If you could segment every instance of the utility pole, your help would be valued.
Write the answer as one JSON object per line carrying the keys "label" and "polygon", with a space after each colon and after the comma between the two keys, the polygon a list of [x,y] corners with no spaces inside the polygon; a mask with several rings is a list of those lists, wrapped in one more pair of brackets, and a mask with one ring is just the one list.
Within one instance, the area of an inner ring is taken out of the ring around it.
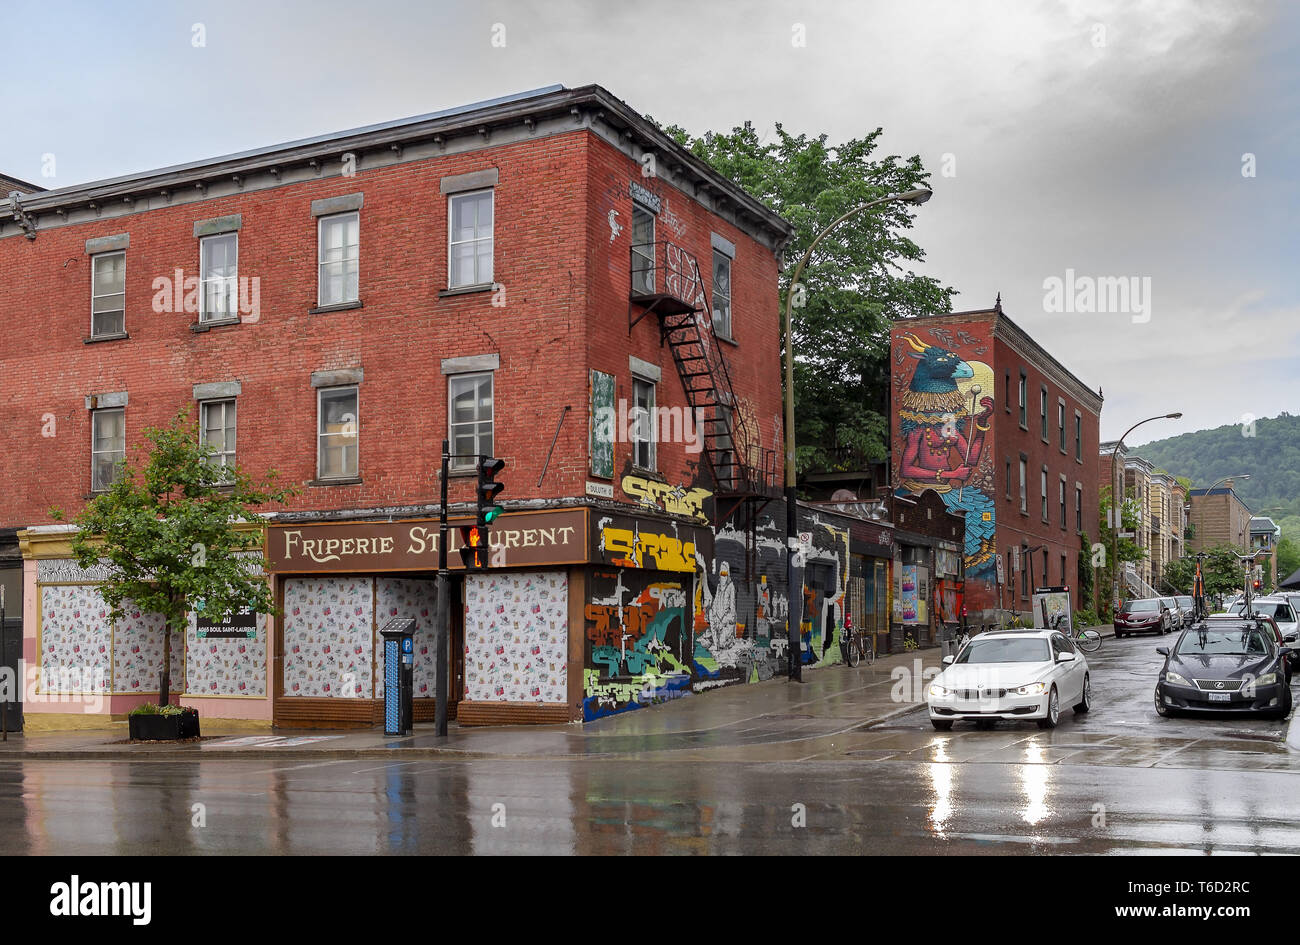
{"label": "utility pole", "polygon": [[449,634],[449,572],[447,568],[449,443],[445,438],[442,445],[440,489],[438,559],[435,642],[436,666],[435,683],[436,691],[435,724],[437,736],[446,737],[447,731],[448,668]]}

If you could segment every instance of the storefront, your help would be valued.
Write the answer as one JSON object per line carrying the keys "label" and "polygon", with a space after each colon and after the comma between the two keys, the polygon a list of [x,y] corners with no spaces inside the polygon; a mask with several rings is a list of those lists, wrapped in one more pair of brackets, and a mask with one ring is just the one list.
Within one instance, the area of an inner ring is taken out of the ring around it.
{"label": "storefront", "polygon": [[[272,575],[280,617],[274,621],[275,660],[272,671],[275,723],[302,727],[376,724],[383,718],[383,655],[378,633],[390,618],[415,618],[415,721],[432,721],[437,693],[435,629],[439,526],[436,520],[274,524],[267,529],[266,569]],[[448,554],[451,634],[448,649],[449,707],[461,724],[565,722],[580,716],[583,652],[569,627],[582,625],[586,562],[590,559],[587,509],[506,513],[491,528],[491,571],[465,574],[458,550],[458,519],[451,520]]]}

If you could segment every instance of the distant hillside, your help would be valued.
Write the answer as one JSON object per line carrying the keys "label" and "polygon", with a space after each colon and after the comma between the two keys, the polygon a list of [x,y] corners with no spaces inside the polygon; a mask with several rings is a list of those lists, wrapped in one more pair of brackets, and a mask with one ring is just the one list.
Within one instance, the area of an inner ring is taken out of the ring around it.
{"label": "distant hillside", "polygon": [[1146,444],[1131,451],[1172,475],[1191,478],[1194,488],[1204,488],[1223,476],[1250,474],[1251,480],[1235,483],[1236,491],[1255,513],[1281,506],[1286,510],[1266,513],[1282,525],[1288,537],[1300,538],[1300,417],[1284,413],[1277,417],[1255,420],[1253,436],[1243,435],[1242,425],[1230,425],[1180,435]]}

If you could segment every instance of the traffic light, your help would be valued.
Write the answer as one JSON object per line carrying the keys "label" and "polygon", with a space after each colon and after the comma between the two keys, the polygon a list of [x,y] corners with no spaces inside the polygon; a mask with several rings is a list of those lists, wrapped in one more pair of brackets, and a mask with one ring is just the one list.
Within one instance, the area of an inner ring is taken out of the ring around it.
{"label": "traffic light", "polygon": [[492,457],[480,456],[477,468],[478,478],[476,495],[477,501],[477,524],[484,534],[486,543],[487,528],[505,510],[496,503],[496,495],[504,489],[505,484],[495,481],[495,477],[505,466],[504,460]]}
{"label": "traffic light", "polygon": [[468,525],[459,527],[460,537],[460,544],[459,551],[465,570],[480,570],[488,567],[488,556],[487,533],[475,525]]}

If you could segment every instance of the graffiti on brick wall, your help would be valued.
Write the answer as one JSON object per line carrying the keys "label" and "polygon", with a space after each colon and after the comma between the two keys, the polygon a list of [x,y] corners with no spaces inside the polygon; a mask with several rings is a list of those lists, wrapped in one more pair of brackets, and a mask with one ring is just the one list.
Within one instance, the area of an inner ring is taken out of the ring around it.
{"label": "graffiti on brick wall", "polygon": [[686,624],[687,581],[681,575],[629,568],[610,570],[596,568],[589,573],[590,597],[585,609],[584,719],[589,720],[667,701],[690,693],[690,636]]}
{"label": "graffiti on brick wall", "polygon": [[703,510],[705,501],[712,497],[713,493],[701,487],[687,488],[681,485],[674,485],[634,475],[625,475],[622,480],[621,486],[625,494],[635,499],[642,504],[671,514],[695,519],[703,522],[709,520]]}
{"label": "graffiti on brick wall", "polygon": [[696,566],[696,548],[692,539],[649,528],[643,530],[641,523],[633,521],[630,526],[616,523],[612,517],[603,517],[597,522],[598,548],[602,559],[624,567],[645,568],[677,572],[692,572]]}

